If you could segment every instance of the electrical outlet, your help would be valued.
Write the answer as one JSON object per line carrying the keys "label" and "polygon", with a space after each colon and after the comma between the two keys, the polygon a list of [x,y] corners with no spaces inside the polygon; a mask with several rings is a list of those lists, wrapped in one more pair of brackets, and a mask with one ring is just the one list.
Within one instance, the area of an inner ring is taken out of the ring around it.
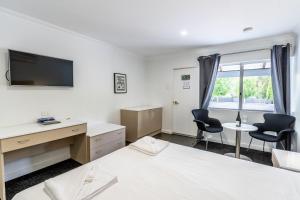
{"label": "electrical outlet", "polygon": [[49,115],[50,114],[46,111],[42,111],[41,113],[41,117],[48,117]]}

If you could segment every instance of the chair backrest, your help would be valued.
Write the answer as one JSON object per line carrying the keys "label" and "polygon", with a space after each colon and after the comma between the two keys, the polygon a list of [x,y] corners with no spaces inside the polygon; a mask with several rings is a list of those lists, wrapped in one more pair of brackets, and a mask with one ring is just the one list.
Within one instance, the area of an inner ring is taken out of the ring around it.
{"label": "chair backrest", "polygon": [[208,110],[204,109],[195,109],[191,111],[193,112],[192,113],[196,121],[197,120],[201,120],[199,121],[207,122],[208,118],[209,120],[208,114]]}
{"label": "chair backrest", "polygon": [[265,122],[263,127],[269,131],[272,131],[279,132],[285,129],[294,129],[295,123],[296,118],[292,116],[283,114],[278,114],[268,113],[264,114],[264,116]]}

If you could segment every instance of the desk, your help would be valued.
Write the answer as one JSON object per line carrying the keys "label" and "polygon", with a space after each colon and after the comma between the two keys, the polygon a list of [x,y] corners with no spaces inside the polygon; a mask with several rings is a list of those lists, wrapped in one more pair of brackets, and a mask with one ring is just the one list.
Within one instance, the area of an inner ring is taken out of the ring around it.
{"label": "desk", "polygon": [[75,121],[67,120],[62,123],[44,126],[36,123],[15,126],[0,128],[0,200],[6,200],[5,187],[5,177],[4,160],[6,155],[9,155],[10,159],[18,159],[24,157],[31,156],[43,153],[52,149],[58,148],[66,145],[70,145],[70,150],[71,158],[78,162],[83,164],[87,162],[87,146],[86,137],[87,127],[86,123]]}
{"label": "desk", "polygon": [[251,159],[246,156],[242,155],[240,155],[240,149],[241,137],[241,133],[244,132],[256,131],[258,128],[252,125],[246,124],[241,124],[241,126],[239,127],[236,126],[236,123],[226,123],[222,124],[223,127],[228,129],[235,130],[236,132],[236,150],[235,155],[232,153],[224,154],[231,157],[235,157],[239,159],[242,158],[240,159],[251,161]]}

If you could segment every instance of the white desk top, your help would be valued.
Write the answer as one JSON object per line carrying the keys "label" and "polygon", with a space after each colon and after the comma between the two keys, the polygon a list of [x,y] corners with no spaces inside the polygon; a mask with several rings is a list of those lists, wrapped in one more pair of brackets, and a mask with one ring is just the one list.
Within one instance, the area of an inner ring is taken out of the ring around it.
{"label": "white desk top", "polygon": [[247,124],[241,124],[241,127],[237,127],[236,124],[237,123],[224,123],[221,125],[225,128],[233,130],[242,131],[248,132],[251,131],[255,131],[259,129],[255,126]]}
{"label": "white desk top", "polygon": [[87,135],[87,136],[91,137],[102,134],[109,132],[110,132],[125,128],[125,126],[118,125],[114,124],[106,123],[99,123],[89,124],[88,122]]}
{"label": "white desk top", "polygon": [[272,152],[273,155],[277,161],[279,165],[279,167],[285,169],[300,172],[300,153],[296,152],[293,152],[276,149],[273,149]]}
{"label": "white desk top", "polygon": [[157,105],[153,106],[147,105],[143,105],[145,106],[139,106],[126,108],[122,108],[121,110],[136,111],[150,110],[151,109],[162,108],[162,106]]}
{"label": "white desk top", "polygon": [[0,129],[0,139],[4,139],[14,137],[31,134],[40,132],[47,131],[55,129],[65,128],[66,127],[78,125],[86,123],[86,122],[81,121],[69,120],[63,120],[65,121],[61,121],[61,123],[49,125],[43,125],[36,123],[31,123],[18,125],[14,126],[2,127]]}

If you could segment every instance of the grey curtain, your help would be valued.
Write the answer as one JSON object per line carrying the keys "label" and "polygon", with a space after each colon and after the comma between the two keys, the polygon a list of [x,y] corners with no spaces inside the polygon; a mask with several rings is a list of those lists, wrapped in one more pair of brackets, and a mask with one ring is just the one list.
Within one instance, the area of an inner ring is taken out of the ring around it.
{"label": "grey curtain", "polygon": [[200,56],[198,59],[200,67],[200,74],[199,79],[200,79],[199,83],[200,85],[199,92],[200,98],[200,108],[205,109],[207,109],[211,98],[215,83],[217,75],[219,65],[221,56],[218,54],[213,54],[215,55],[205,56]]}
{"label": "grey curtain", "polygon": [[279,45],[274,45],[271,51],[271,71],[272,83],[274,99],[275,109],[276,112],[282,114],[290,114],[290,44],[285,45],[287,46]]}

